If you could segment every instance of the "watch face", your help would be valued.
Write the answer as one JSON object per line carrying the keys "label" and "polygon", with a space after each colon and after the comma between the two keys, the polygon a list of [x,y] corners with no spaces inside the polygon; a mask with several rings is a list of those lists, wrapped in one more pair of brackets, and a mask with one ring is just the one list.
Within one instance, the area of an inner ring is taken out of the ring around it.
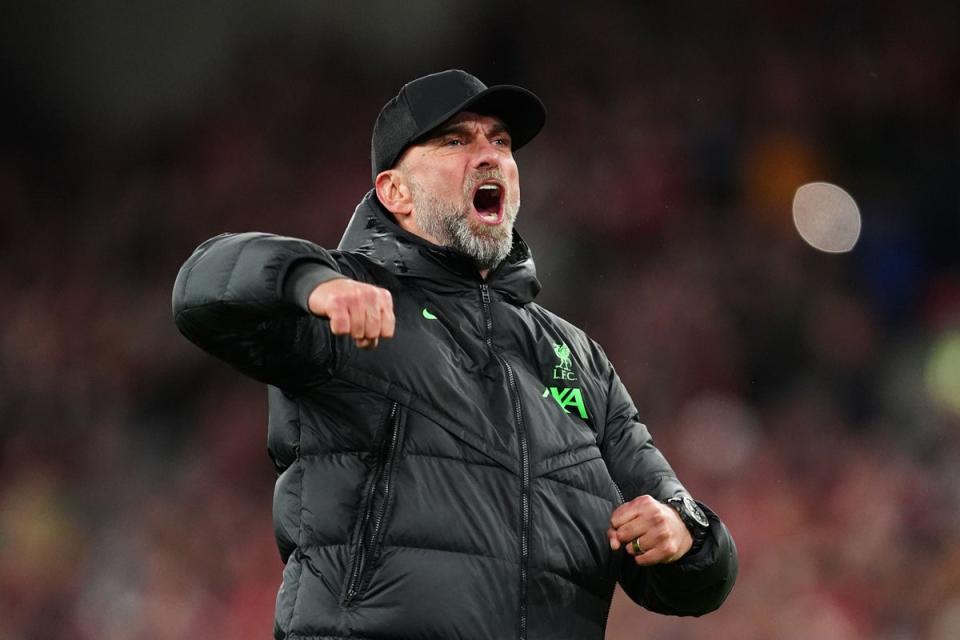
{"label": "watch face", "polygon": [[705,528],[709,527],[709,521],[706,516],[706,515],[696,502],[689,496],[682,497],[684,509],[690,517],[700,525]]}

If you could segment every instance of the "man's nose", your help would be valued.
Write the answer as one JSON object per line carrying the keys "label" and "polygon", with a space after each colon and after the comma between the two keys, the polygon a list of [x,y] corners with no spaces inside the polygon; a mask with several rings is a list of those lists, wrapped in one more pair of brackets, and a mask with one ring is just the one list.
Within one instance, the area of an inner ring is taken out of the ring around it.
{"label": "man's nose", "polygon": [[484,136],[478,136],[475,141],[476,149],[473,160],[474,167],[480,169],[490,168],[499,166],[501,160],[500,155],[500,150],[493,143],[493,142]]}

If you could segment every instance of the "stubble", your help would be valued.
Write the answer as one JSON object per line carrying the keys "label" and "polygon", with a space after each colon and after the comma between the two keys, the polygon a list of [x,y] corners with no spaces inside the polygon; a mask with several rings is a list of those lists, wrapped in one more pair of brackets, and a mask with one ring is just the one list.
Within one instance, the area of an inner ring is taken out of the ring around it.
{"label": "stubble", "polygon": [[[440,245],[459,251],[472,259],[479,270],[492,270],[506,258],[512,246],[513,226],[520,207],[519,197],[514,194],[505,194],[503,221],[497,225],[487,225],[476,219],[472,212],[473,205],[471,195],[478,184],[486,180],[496,179],[505,185],[505,181],[500,171],[486,171],[475,174],[467,181],[460,201],[446,200],[423,190],[415,179],[409,178],[416,214],[416,221],[421,230],[437,240]],[[512,200],[506,196],[513,195]]]}

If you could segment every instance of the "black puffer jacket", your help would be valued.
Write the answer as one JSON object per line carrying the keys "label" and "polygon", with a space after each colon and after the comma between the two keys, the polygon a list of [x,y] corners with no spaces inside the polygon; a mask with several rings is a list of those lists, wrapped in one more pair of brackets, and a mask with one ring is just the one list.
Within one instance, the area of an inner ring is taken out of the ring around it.
{"label": "black puffer jacket", "polygon": [[[201,245],[180,270],[172,297],[177,326],[191,341],[269,386],[269,450],[278,470],[274,506],[276,536],[285,568],[277,601],[276,638],[468,639],[601,639],[616,581],[635,601],[653,611],[695,616],[718,608],[732,587],[737,570],[736,551],[727,530],[710,510],[711,535],[700,552],[669,565],[638,569],[624,552],[611,552],[606,536],[611,511],[624,500],[646,493],[663,500],[686,491],[653,443],[627,393],[601,349],[585,333],[532,302],[540,287],[528,248],[517,235],[511,256],[484,282],[466,257],[430,245],[398,228],[369,193],[357,209],[338,251],[327,251],[307,241],[255,233],[219,236]],[[397,319],[396,337],[371,350],[356,350],[349,339],[331,336],[327,321],[305,313],[307,293],[319,282],[342,275],[390,289]]]}

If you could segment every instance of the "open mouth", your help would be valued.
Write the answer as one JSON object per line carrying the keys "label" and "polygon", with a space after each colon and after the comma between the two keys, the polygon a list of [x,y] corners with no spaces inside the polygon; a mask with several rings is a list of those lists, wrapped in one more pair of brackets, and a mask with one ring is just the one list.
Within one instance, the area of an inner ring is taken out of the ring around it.
{"label": "open mouth", "polygon": [[503,216],[503,199],[504,189],[499,183],[493,182],[486,182],[479,185],[474,193],[473,202],[474,208],[481,221],[487,224],[499,224]]}

